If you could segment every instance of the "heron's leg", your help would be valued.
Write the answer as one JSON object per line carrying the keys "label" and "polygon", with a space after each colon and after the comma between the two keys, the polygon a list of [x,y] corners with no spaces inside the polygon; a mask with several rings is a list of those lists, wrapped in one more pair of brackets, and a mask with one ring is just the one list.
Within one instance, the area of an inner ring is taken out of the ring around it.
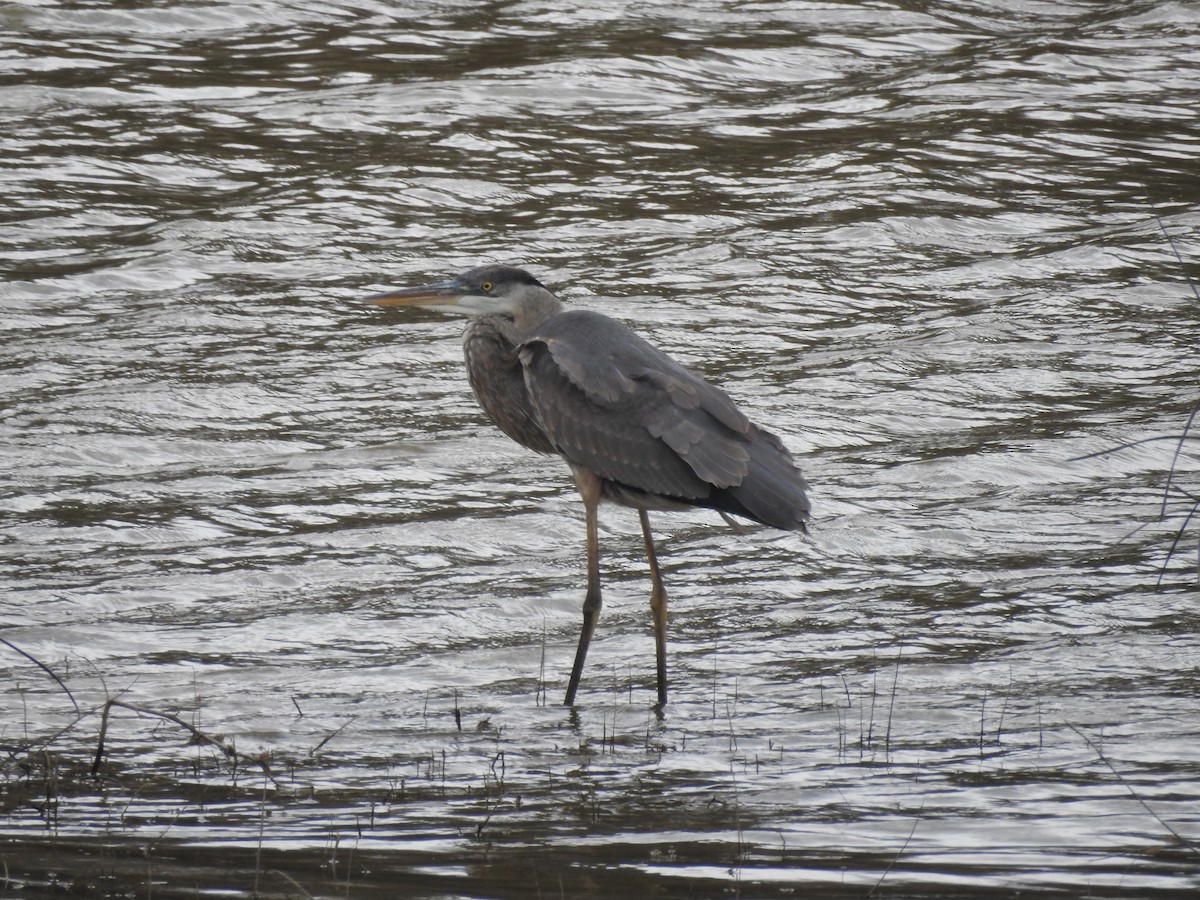
{"label": "heron's leg", "polygon": [[664,706],[667,702],[666,638],[667,622],[667,597],[659,568],[647,511],[640,508],[639,514],[652,584],[650,603],[653,616],[656,650],[658,697],[659,706]]}
{"label": "heron's leg", "polygon": [[587,553],[587,586],[583,607],[583,620],[577,649],[564,703],[567,706],[573,706],[590,642],[602,605],[602,600],[599,575],[599,555],[597,514],[600,496],[600,483],[597,477],[589,472],[576,470],[576,480],[585,506]]}

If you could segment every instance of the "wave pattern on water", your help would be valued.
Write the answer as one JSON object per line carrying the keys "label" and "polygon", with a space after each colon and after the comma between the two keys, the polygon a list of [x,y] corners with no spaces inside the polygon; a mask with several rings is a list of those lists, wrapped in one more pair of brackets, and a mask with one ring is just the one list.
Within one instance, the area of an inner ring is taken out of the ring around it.
{"label": "wave pattern on water", "polygon": [[[46,4],[0,10],[0,187],[0,414],[0,576],[4,584],[2,834],[22,855],[5,877],[29,897],[68,877],[77,893],[304,890],[315,896],[753,895],[822,895],[993,896],[1086,889],[1091,896],[1188,896],[1200,887],[1195,524],[1168,561],[1200,468],[1191,443],[1172,453],[1196,397],[1197,298],[1186,277],[1196,257],[1200,14],[1187,2],[728,3],[299,3],[256,6]],[[672,703],[661,718],[650,711],[651,650],[639,529],[626,513],[604,517],[606,603],[577,712],[556,707],[576,634],[583,577],[581,513],[561,463],[530,456],[487,426],[465,386],[454,322],[364,307],[361,295],[495,260],[526,265],[570,302],[617,316],[726,389],[791,446],[815,486],[812,536],[728,532],[702,513],[655,517],[672,601]],[[88,779],[105,702],[112,698],[101,777]]]}

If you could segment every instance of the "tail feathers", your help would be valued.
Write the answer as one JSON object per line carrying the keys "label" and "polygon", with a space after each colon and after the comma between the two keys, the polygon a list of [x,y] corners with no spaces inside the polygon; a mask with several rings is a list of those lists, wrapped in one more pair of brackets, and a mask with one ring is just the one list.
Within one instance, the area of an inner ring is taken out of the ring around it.
{"label": "tail feathers", "polygon": [[807,493],[807,484],[788,451],[774,434],[755,427],[748,446],[749,458],[748,472],[740,484],[714,491],[709,500],[713,508],[736,515],[742,516],[779,529],[805,531],[811,508]]}

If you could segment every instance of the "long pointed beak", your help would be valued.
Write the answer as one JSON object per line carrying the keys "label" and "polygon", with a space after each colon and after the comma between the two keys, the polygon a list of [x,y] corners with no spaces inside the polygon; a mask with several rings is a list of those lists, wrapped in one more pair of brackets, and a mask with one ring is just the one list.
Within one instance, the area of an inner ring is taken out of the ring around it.
{"label": "long pointed beak", "polygon": [[364,298],[367,302],[382,306],[454,307],[459,305],[465,295],[462,286],[456,281],[451,280],[422,286],[374,294]]}

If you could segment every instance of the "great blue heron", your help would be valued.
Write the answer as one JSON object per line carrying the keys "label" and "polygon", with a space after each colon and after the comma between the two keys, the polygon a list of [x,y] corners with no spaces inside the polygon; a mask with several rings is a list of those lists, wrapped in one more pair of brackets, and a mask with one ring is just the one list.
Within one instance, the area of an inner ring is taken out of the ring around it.
{"label": "great blue heron", "polygon": [[447,281],[374,295],[366,299],[381,306],[417,306],[472,317],[463,334],[467,373],[478,402],[495,425],[520,444],[542,453],[559,453],[570,466],[586,512],[587,578],[582,627],[564,705],[573,706],[589,644],[602,605],[596,511],[602,500],[638,509],[651,578],[659,705],[667,703],[666,646],[667,598],[658,566],[647,511],[706,507],[785,530],[804,530],[810,511],[805,481],[779,438],[751,422],[724,392],[701,379],[617,321],[593,311],[569,310],[529,272],[509,266],[490,265],[475,268]]}

